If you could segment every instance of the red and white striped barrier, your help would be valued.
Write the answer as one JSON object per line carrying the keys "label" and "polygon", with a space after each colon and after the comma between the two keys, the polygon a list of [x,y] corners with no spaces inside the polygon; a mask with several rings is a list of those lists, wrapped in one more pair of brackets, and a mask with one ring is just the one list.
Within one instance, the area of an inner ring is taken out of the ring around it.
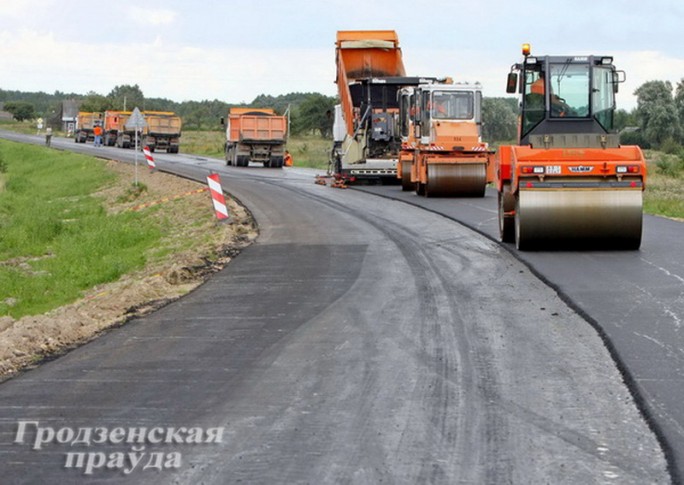
{"label": "red and white striped barrier", "polygon": [[150,169],[153,170],[156,168],[156,163],[155,165],[154,159],[149,148],[150,147],[145,146],[144,148],[143,146],[143,152],[147,161],[147,163]]}
{"label": "red and white striped barrier", "polygon": [[215,173],[207,176],[207,179],[217,219],[222,220],[228,219],[229,216],[220,180],[219,174]]}

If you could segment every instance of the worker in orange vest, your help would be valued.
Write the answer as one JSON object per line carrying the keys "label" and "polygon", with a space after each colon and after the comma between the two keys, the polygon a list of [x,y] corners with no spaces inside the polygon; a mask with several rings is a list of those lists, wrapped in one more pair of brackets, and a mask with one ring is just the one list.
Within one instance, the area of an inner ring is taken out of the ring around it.
{"label": "worker in orange vest", "polygon": [[533,82],[530,88],[530,94],[538,94],[544,97],[545,91],[544,73],[545,72],[541,71],[537,80]]}
{"label": "worker in orange vest", "polygon": [[[566,104],[564,100],[555,95],[552,90],[550,97],[552,112],[554,117],[565,117],[570,110],[570,107]],[[545,79],[544,72],[540,71],[538,79],[534,81],[530,87],[530,94],[537,94],[543,97],[545,94]]]}
{"label": "worker in orange vest", "polygon": [[94,147],[98,147],[102,146],[102,138],[103,130],[102,126],[99,125],[101,124],[96,124],[93,130],[94,136]]}
{"label": "worker in orange vest", "polygon": [[284,159],[284,165],[288,167],[294,166],[293,165],[293,159],[289,151],[285,150]]}

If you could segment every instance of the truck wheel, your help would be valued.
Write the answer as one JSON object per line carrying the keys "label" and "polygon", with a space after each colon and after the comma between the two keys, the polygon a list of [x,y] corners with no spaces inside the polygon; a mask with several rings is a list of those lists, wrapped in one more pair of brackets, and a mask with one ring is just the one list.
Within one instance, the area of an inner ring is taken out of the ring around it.
{"label": "truck wheel", "polygon": [[498,193],[498,216],[500,239],[501,241],[510,243],[515,242],[515,219],[510,217],[505,217],[503,213],[515,210],[515,197],[511,192],[511,188],[510,183],[504,183],[502,191]]}

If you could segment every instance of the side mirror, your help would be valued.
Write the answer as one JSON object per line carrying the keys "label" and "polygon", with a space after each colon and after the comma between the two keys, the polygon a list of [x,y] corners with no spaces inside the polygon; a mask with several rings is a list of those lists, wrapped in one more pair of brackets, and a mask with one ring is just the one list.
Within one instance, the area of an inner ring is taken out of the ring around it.
{"label": "side mirror", "polygon": [[221,125],[225,125],[225,118],[223,117],[220,118],[220,123]]}
{"label": "side mirror", "polygon": [[518,78],[517,73],[511,71],[508,75],[507,81],[506,92],[509,93],[516,93],[518,85]]}
{"label": "side mirror", "polygon": [[622,83],[626,81],[626,72],[624,71],[614,71],[613,74],[613,89],[614,93],[618,93],[618,87],[619,83]]}

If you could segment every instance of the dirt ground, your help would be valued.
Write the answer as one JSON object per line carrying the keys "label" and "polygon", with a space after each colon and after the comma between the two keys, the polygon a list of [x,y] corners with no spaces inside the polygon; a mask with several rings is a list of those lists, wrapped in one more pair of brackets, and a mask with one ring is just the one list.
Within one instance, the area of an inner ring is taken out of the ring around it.
{"label": "dirt ground", "polygon": [[213,273],[221,269],[258,235],[251,214],[229,196],[226,201],[231,215],[229,223],[218,223],[214,217],[210,196],[204,185],[159,172],[152,173],[139,168],[139,180],[148,190],[136,198],[128,196],[134,179],[134,167],[122,163],[108,162],[108,167],[121,175],[119,182],[96,195],[104,198],[106,205],[111,212],[155,208],[154,215],[170,225],[172,233],[162,243],[170,250],[162,259],[150,257],[145,267],[114,282],[98,286],[86,292],[80,300],[38,316],[28,316],[15,320],[11,317],[0,317],[0,381],[93,339],[108,329],[121,325],[135,317],[147,314],[186,294],[204,282]]}

